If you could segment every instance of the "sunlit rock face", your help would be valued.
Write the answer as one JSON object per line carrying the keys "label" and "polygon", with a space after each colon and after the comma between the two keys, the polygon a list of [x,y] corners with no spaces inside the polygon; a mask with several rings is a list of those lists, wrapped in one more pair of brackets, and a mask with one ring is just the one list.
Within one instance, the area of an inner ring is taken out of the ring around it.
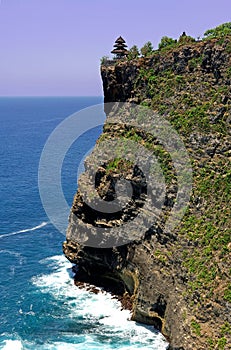
{"label": "sunlit rock face", "polygon": [[[156,220],[153,208],[153,223],[141,234],[123,244],[103,245],[88,244],[88,235],[98,238],[97,242],[107,242],[107,235],[103,230],[99,237],[97,228],[104,228],[106,233],[112,228],[116,228],[120,238],[127,234],[127,226],[131,232],[139,231],[143,228],[134,225],[134,219],[141,213],[147,216],[148,223],[152,209],[144,210],[147,199],[148,180],[139,168],[132,162],[120,161],[102,162],[95,174],[95,187],[100,198],[110,202],[116,198],[116,183],[123,178],[132,185],[133,194],[128,206],[115,213],[100,213],[84,202],[81,186],[75,196],[69,220],[66,239],[63,246],[64,253],[69,260],[78,266],[77,279],[106,287],[117,295],[129,295],[129,306],[132,310],[132,318],[137,321],[152,325],[163,333],[170,342],[171,349],[211,349],[231,343],[230,334],[231,309],[230,282],[230,255],[231,251],[230,234],[230,162],[231,158],[230,143],[230,95],[231,40],[229,36],[222,39],[214,39],[191,43],[185,43],[169,50],[156,51],[148,58],[141,57],[130,61],[125,59],[101,66],[105,102],[127,102],[145,105],[169,122],[179,135],[188,153],[192,169],[192,189],[188,206],[178,225],[171,231],[166,231],[165,224],[177,199],[180,180],[173,163],[173,155],[151,134],[141,128],[121,123],[117,125],[110,123],[106,120],[103,133],[98,142],[123,137],[131,140],[153,152],[161,167],[165,181],[165,194],[161,209],[161,214]],[[86,160],[86,168],[94,163],[94,153]],[[84,175],[81,180],[86,190],[89,185]],[[105,108],[109,119],[112,110]]]}

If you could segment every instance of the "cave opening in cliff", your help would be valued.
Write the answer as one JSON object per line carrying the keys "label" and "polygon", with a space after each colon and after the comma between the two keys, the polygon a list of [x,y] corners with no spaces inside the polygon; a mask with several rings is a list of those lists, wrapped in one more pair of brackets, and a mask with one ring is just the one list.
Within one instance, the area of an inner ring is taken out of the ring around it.
{"label": "cave opening in cliff", "polygon": [[154,328],[158,330],[159,331],[163,330],[162,329],[163,324],[161,319],[158,317],[153,317],[152,319]]}

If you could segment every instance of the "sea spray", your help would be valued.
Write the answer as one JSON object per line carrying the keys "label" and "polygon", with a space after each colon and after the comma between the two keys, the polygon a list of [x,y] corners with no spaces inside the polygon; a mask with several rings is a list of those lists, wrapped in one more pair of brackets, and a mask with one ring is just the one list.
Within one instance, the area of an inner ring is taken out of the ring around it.
{"label": "sea spray", "polygon": [[[138,324],[130,320],[130,311],[126,310],[121,310],[121,305],[119,301],[113,298],[110,294],[103,291],[97,294],[92,293],[86,290],[76,287],[73,282],[72,265],[68,262],[64,256],[54,256],[41,261],[42,264],[48,264],[54,271],[50,274],[43,275],[32,278],[32,283],[39,288],[42,293],[49,293],[56,299],[57,303],[62,302],[67,315],[76,325],[76,338],[73,333],[73,349],[115,349],[113,348],[130,350],[137,349],[146,349],[159,350],[166,349],[167,345],[162,335],[154,331],[152,327]],[[82,333],[78,334],[78,330],[82,326]],[[81,346],[75,343],[79,341],[81,337]],[[55,344],[61,349],[63,344]]]}

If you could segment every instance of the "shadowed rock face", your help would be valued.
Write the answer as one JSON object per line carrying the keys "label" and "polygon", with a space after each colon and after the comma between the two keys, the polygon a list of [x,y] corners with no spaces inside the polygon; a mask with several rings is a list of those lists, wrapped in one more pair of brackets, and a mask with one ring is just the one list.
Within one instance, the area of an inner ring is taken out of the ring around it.
{"label": "shadowed rock face", "polygon": [[[163,214],[141,237],[124,245],[111,248],[95,248],[80,244],[79,237],[89,231],[94,236],[97,227],[111,228],[117,226],[123,234],[123,223],[132,223],[134,219],[143,209],[146,198],[146,184],[143,175],[131,165],[110,169],[104,163],[96,174],[95,186],[101,198],[109,201],[115,197],[115,184],[120,176],[133,183],[134,196],[125,211],[114,214],[103,214],[93,210],[84,201],[80,189],[75,196],[69,220],[66,241],[63,245],[64,254],[73,263],[78,265],[77,279],[105,287],[120,296],[126,292],[130,295],[134,320],[149,324],[162,331],[170,342],[170,348],[175,350],[206,349],[228,349],[230,342],[231,301],[230,292],[230,256],[231,252],[230,233],[230,117],[230,51],[231,45],[230,36],[221,41],[217,39],[185,45],[163,52],[158,51],[151,57],[119,62],[113,65],[101,66],[105,102],[120,101],[143,103],[164,116],[173,126],[181,136],[191,160],[193,171],[193,189],[188,209],[180,224],[171,232],[164,232],[165,221],[175,200],[177,191],[177,181],[171,159],[150,136],[138,130],[129,129],[126,125],[118,126],[110,124],[106,121],[102,138],[109,139],[120,137],[134,138],[154,152],[160,161],[166,180],[166,197],[162,208]],[[93,161],[90,156],[87,162]]]}

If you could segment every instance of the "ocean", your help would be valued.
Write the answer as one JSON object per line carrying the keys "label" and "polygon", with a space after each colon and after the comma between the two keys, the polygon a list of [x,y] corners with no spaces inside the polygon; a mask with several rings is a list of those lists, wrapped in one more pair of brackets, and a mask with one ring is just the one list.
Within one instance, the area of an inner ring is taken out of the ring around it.
{"label": "ocean", "polygon": [[[47,139],[52,132],[65,118],[82,109],[102,102],[102,97],[52,97],[6,98],[0,97],[0,265],[0,349],[16,350],[20,349],[46,350],[67,349],[102,350],[117,349],[125,350],[146,349],[159,350],[166,349],[167,344],[161,334],[148,327],[129,320],[130,314],[128,310],[121,311],[121,304],[105,292],[95,294],[75,286],[73,282],[72,265],[62,254],[62,243],[65,239],[64,235],[57,230],[48,219],[40,198],[38,186],[38,172],[40,156]],[[102,126],[98,126],[87,131],[75,142],[67,153],[62,167],[62,185],[67,203],[70,207],[77,188],[77,170],[87,152],[93,147],[102,130]]]}

